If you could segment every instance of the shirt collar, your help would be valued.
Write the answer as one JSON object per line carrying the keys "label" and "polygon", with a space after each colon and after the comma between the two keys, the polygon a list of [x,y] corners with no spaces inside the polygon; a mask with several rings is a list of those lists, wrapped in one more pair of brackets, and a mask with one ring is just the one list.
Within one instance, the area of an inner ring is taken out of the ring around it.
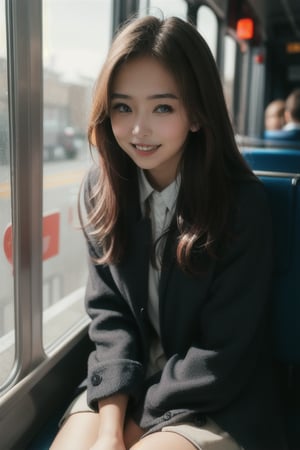
{"label": "shirt collar", "polygon": [[142,169],[138,169],[138,179],[139,185],[140,201],[143,205],[147,199],[154,191],[154,190],[148,181]]}
{"label": "shirt collar", "polygon": [[283,130],[296,130],[300,129],[300,123],[292,122],[288,123],[283,127]]}
{"label": "shirt collar", "polygon": [[155,193],[155,196],[161,196],[166,206],[170,212],[174,208],[179,190],[181,177],[179,173],[176,179],[161,192],[156,191],[150,184],[145,175],[143,170],[139,168],[138,172],[138,176],[140,196],[140,201],[142,206],[144,206],[145,201],[149,198],[151,194]]}

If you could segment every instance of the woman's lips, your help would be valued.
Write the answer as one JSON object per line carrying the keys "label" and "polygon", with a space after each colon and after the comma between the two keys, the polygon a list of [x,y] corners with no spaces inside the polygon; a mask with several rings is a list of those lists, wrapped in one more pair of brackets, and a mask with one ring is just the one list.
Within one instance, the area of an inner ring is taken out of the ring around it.
{"label": "woman's lips", "polygon": [[155,145],[137,144],[132,144],[135,150],[136,150],[143,153],[152,153],[156,151],[160,146],[161,145]]}

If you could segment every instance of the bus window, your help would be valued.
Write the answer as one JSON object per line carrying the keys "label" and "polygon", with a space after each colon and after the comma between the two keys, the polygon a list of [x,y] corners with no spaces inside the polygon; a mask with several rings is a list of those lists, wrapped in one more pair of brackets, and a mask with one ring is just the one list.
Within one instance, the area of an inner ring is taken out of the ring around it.
{"label": "bus window", "polygon": [[234,39],[230,36],[226,34],[224,45],[224,82],[223,84],[225,97],[230,116],[233,117],[234,93],[234,80],[235,74],[236,52],[236,43]]}
{"label": "bus window", "polygon": [[11,200],[11,192],[9,141],[8,91],[7,78],[7,55],[6,32],[5,9],[5,0],[0,0],[0,212],[0,230],[1,240],[0,263],[0,368],[0,385],[4,384],[12,368],[15,355],[15,351],[14,297],[13,279],[12,256],[12,231],[11,223],[12,219]]}
{"label": "bus window", "polygon": [[86,246],[77,218],[77,200],[80,184],[91,161],[86,135],[88,117],[94,82],[103,62],[110,43],[111,33],[111,0],[78,0],[70,6],[70,0],[44,0],[43,5],[43,41],[44,95],[43,150],[44,154],[43,175],[44,180],[43,197],[43,335],[45,350],[56,340],[82,321],[86,321],[83,298],[87,274]]}
{"label": "bus window", "polygon": [[152,15],[154,15],[160,18],[165,18],[171,16],[181,17],[185,21],[187,17],[187,3],[183,0],[150,0],[145,2],[141,1],[140,10],[142,14],[145,7],[145,3],[147,3],[148,8],[148,12]]}
{"label": "bus window", "polygon": [[213,55],[216,60],[217,51],[218,29],[218,21],[216,16],[210,8],[206,6],[201,6],[198,11],[197,16],[197,28],[200,33],[206,41]]}

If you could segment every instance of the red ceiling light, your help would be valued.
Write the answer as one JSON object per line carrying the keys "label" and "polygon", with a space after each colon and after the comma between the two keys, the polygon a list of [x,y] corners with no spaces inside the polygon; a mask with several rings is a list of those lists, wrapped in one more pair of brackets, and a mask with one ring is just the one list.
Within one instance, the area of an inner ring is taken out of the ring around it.
{"label": "red ceiling light", "polygon": [[250,18],[243,18],[238,20],[237,25],[237,37],[240,39],[248,40],[253,38],[254,36],[254,23],[252,19]]}

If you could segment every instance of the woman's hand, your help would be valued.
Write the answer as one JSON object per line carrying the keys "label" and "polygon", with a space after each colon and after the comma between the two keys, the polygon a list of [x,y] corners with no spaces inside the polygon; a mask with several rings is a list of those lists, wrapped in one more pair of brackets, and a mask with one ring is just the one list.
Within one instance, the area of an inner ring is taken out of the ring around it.
{"label": "woman's hand", "polygon": [[124,442],[123,435],[125,416],[128,399],[127,395],[120,394],[116,394],[98,402],[99,414],[99,419],[98,438],[89,450],[126,450]]}

